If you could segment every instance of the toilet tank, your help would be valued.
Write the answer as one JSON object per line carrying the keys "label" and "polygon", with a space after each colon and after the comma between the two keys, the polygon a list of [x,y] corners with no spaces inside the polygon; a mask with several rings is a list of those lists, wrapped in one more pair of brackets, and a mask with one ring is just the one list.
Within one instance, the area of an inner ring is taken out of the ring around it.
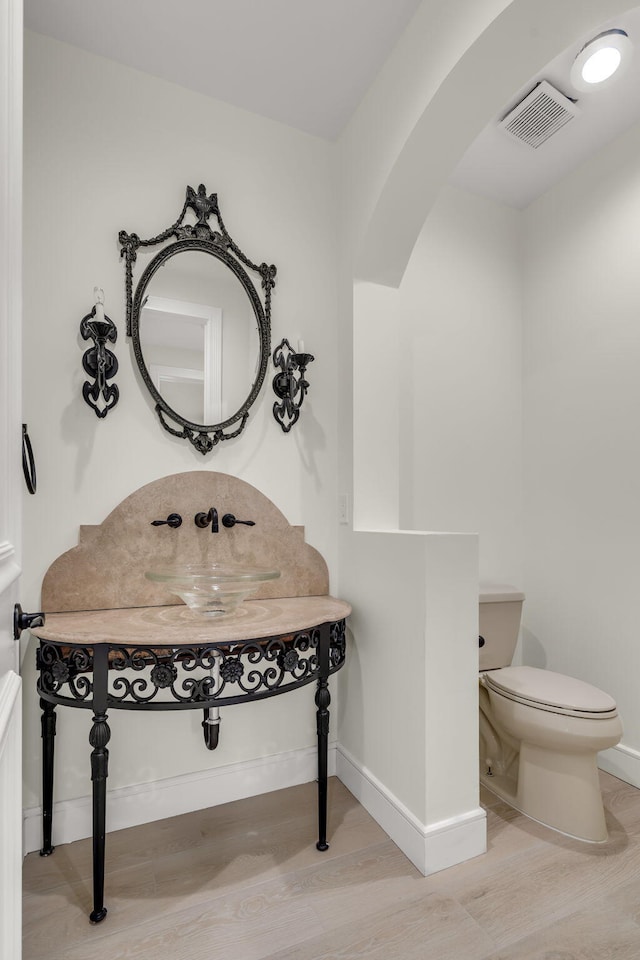
{"label": "toilet tank", "polygon": [[479,601],[479,667],[480,671],[510,666],[514,654],[519,632],[524,594],[512,586],[485,584],[481,583]]}

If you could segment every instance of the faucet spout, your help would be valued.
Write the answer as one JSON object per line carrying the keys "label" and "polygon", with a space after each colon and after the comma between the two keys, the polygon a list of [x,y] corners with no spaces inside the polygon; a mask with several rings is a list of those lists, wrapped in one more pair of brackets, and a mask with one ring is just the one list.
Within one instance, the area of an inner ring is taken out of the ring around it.
{"label": "faucet spout", "polygon": [[218,514],[217,509],[212,507],[207,513],[203,512],[200,512],[195,515],[194,520],[195,525],[200,528],[205,528],[211,523],[211,527],[212,533],[218,533],[219,529]]}

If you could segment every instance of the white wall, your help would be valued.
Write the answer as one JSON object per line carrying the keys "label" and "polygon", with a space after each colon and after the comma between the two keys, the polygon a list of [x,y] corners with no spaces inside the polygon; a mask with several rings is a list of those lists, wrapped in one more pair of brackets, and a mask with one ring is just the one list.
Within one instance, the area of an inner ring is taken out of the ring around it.
{"label": "white wall", "polygon": [[485,813],[478,807],[477,666],[477,539],[474,535],[390,531],[356,531],[342,539],[341,581],[354,609],[349,621],[352,637],[345,669],[339,675],[339,713],[338,774],[417,867],[426,875],[484,852],[486,840]]}
{"label": "white wall", "polygon": [[[345,676],[341,678],[339,758],[344,752],[365,774],[359,797],[368,801],[368,780],[381,781],[381,794],[392,793],[396,807],[412,811],[426,836],[445,819],[460,828],[474,822],[473,834],[460,844],[459,859],[478,853],[477,786],[477,577],[519,583],[522,577],[522,297],[519,213],[486,200],[446,187],[427,220],[398,290],[360,281],[354,288],[354,535],[344,538],[340,584],[355,606],[351,624],[354,636]],[[442,864],[430,845],[403,843],[402,832],[383,816],[381,821],[417,865],[429,873]],[[373,796],[369,808],[378,815],[385,806]]]}
{"label": "white wall", "polygon": [[485,851],[485,815],[478,805],[477,752],[477,692],[478,546],[476,534],[401,530],[399,525],[403,502],[400,488],[402,427],[399,414],[405,389],[409,386],[414,345],[405,331],[406,314],[413,302],[400,292],[362,281],[353,286],[353,529],[342,527],[339,589],[354,607],[349,623],[352,638],[346,665],[339,678],[339,716],[338,775],[423,873],[431,873]]}
{"label": "white wall", "polygon": [[442,191],[424,226],[400,286],[392,322],[402,359],[399,383],[401,526],[413,529],[472,531],[479,534],[479,572],[482,579],[519,583],[522,576],[521,432],[522,300],[519,216],[515,210],[449,187]]}
{"label": "white wall", "polygon": [[399,407],[402,388],[401,363],[402,342],[398,332],[398,291],[381,285],[357,281],[353,286],[353,459],[354,480],[353,521],[356,530],[399,529],[400,522],[399,452],[400,448]]}
{"label": "white wall", "polygon": [[[423,0],[344,132],[340,144],[344,162],[345,201],[343,211],[349,251],[355,277],[396,286],[404,270],[421,224],[430,206],[423,203],[423,192],[437,191],[449,174],[449,152],[459,133],[464,137],[465,124],[453,123],[445,111],[448,127],[447,136],[421,140],[417,145],[418,165],[401,170],[407,196],[411,197],[408,210],[394,193],[391,206],[386,203],[387,184],[393,183],[404,154],[414,143],[425,115],[452,74],[495,18],[514,4],[508,0]],[[478,90],[466,88],[465,99],[473,98]],[[483,79],[492,82],[492,71],[483,70]],[[371,236],[371,222],[376,222],[376,236]],[[417,210],[418,229],[411,235]],[[479,112],[475,120],[482,128],[482,116]]]}
{"label": "white wall", "polygon": [[[402,277],[414,239],[415,209],[428,210],[424,192],[436,195],[453,166],[450,123],[446,135],[438,135],[439,126],[449,114],[443,103],[433,113],[436,136],[430,137],[425,114],[457,62],[461,62],[480,34],[505,7],[503,2],[436,4],[425,2],[377,78],[339,143],[341,214],[339,301],[343,336],[340,355],[340,421],[339,492],[353,497],[353,529],[342,527],[340,539],[340,589],[355,604],[354,624],[366,616],[367,630],[355,634],[351,656],[340,679],[341,705],[348,705],[360,681],[360,665],[369,651],[422,651],[427,665],[420,682],[419,700],[395,695],[396,710],[387,712],[391,731],[362,743],[357,710],[346,709],[341,719],[339,743],[353,743],[361,778],[362,796],[377,811],[379,798],[367,784],[380,783],[398,812],[411,796],[411,809],[425,837],[443,812],[438,797],[426,787],[421,800],[405,781],[405,766],[410,765],[414,779],[425,785],[447,767],[450,749],[442,740],[430,739],[424,755],[415,750],[405,731],[415,729],[414,703],[436,703],[443,684],[438,671],[428,669],[434,650],[458,651],[466,670],[477,668],[477,543],[474,536],[461,537],[441,600],[458,604],[462,618],[420,619],[422,592],[429,594],[434,541],[427,533],[417,559],[411,535],[391,532],[403,513],[406,488],[401,492],[401,473],[399,397],[407,382],[401,330],[396,310],[397,294],[368,283],[357,286],[354,297],[354,276],[384,283]],[[452,817],[448,855],[453,863],[482,851],[479,823],[456,847],[456,841],[477,813],[477,774],[474,761],[462,766],[461,780],[450,780],[446,793]],[[449,682],[445,710],[437,723],[451,726],[460,756],[473,757],[477,748],[477,688]],[[413,162],[401,168],[402,198],[416,198],[416,203],[394,205],[398,167],[410,145]],[[364,710],[375,717],[377,691],[374,684],[361,683]],[[492,110],[492,97],[503,96],[484,63],[481,78],[490,77],[491,91],[482,108]],[[424,869],[437,869],[443,860],[425,850]],[[362,572],[374,567],[375,587],[366,591]],[[403,848],[403,829],[398,819],[397,832],[387,827]],[[407,590],[406,577],[417,578],[420,588]],[[373,541],[366,530],[388,530]],[[368,362],[363,362],[362,343],[366,344]],[[473,124],[464,127],[471,139]]]}
{"label": "white wall", "polygon": [[526,316],[524,397],[526,558],[523,656],[526,662],[574,675],[605,689],[618,701],[625,728],[622,749],[608,751],[603,762],[615,773],[640,786],[640,702],[637,695],[640,670],[637,597],[640,578],[640,512],[638,508],[640,457],[637,423],[640,400],[638,361],[640,354],[640,126],[635,126],[530,206],[524,215]]}
{"label": "white wall", "polygon": [[[38,609],[41,578],[53,559],[77,542],[79,524],[98,523],[128,494],[150,480],[176,472],[206,468],[240,476],[272,499],[292,523],[305,523],[308,541],[321,551],[334,575],[336,563],[336,414],[334,357],[337,351],[334,232],[332,223],[333,149],[328,143],[33,33],[26,38],[25,96],[24,419],[28,421],[38,466],[38,494],[25,499],[25,573],[21,598],[24,609]],[[119,256],[118,233],[123,228],[151,238],[177,219],[187,186],[201,183],[218,194],[222,215],[232,236],[252,260],[274,262],[280,270],[273,296],[272,343],[301,336],[317,361],[308,369],[311,386],[299,424],[286,436],[273,418],[270,373],[241,438],[224,443],[206,458],[162,429],[138,377],[124,327],[124,265]],[[210,754],[202,743],[200,712],[146,716],[122,712],[112,717],[110,787],[147,782],[224,764],[306,747],[315,742],[315,709],[309,689],[264,703],[224,710],[220,747]],[[101,422],[81,398],[83,342],[77,333],[81,318],[91,309],[95,284],[105,289],[106,311],[118,326],[119,405]],[[60,710],[56,789],[58,800],[89,794],[89,712]],[[39,804],[39,712],[34,687],[33,644],[25,658],[26,807]]]}

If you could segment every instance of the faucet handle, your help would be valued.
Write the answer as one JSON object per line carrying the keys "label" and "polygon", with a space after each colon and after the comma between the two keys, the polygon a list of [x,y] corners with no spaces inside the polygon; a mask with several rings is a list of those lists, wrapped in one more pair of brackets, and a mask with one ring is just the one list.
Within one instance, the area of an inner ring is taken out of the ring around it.
{"label": "faucet handle", "polygon": [[182,523],[182,518],[179,514],[171,513],[166,520],[156,520],[151,522],[151,525],[156,526],[167,525],[174,529],[179,527]]}
{"label": "faucet handle", "polygon": [[249,526],[255,525],[255,522],[251,520],[238,520],[233,514],[229,513],[222,516],[222,523],[224,527],[229,528],[233,528],[237,524],[241,524]]}

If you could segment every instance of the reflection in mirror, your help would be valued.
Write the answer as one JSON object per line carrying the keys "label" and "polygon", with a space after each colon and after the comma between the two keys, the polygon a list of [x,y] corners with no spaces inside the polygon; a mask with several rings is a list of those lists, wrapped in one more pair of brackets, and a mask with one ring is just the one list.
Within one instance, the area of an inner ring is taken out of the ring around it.
{"label": "reflection in mirror", "polygon": [[223,419],[221,413],[222,371],[221,354],[222,310],[218,307],[154,296],[147,296],[141,312],[140,326],[143,355],[155,388],[173,410],[180,411],[187,420],[202,424],[218,423]]}
{"label": "reflection in mirror", "polygon": [[[275,265],[253,264],[232,241],[220,217],[215,194],[208,196],[202,184],[197,193],[188,187],[186,201],[178,221],[157,237],[144,242],[137,234],[119,233],[127,270],[128,324],[134,352],[141,375],[155,402],[155,409],[164,428],[175,436],[187,439],[202,453],[207,453],[220,441],[240,435],[264,380],[270,348],[270,300],[276,272]],[[172,237],[177,238],[148,261],[133,296],[132,269],[140,248],[154,246]],[[260,273],[264,305],[245,268]],[[182,223],[190,208],[199,218],[194,226]],[[221,230],[213,232],[207,221],[214,214]]]}
{"label": "reflection in mirror", "polygon": [[232,415],[248,397],[256,375],[260,352],[260,338],[252,305],[237,277],[220,261],[206,252],[191,251],[170,259],[155,273],[147,287],[140,316],[139,331],[142,356],[156,388],[169,407],[190,421],[199,424],[217,424]]}

